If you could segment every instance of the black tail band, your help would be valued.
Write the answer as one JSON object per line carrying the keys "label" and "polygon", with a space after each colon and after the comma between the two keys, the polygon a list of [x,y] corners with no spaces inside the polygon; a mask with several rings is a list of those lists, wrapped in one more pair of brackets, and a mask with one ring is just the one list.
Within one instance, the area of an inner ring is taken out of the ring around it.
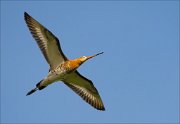
{"label": "black tail band", "polygon": [[46,86],[41,86],[41,82],[44,80],[41,80],[40,82],[36,84],[36,87],[40,90],[44,89]]}
{"label": "black tail band", "polygon": [[30,95],[39,89],[37,88],[35,88],[33,89],[26,94],[26,96]]}

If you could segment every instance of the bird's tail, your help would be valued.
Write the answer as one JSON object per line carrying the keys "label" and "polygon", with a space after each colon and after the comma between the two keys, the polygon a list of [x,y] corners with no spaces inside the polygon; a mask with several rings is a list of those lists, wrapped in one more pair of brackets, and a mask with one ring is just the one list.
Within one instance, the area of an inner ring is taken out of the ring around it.
{"label": "bird's tail", "polygon": [[26,94],[26,96],[30,95],[39,89],[37,87],[33,89]]}
{"label": "bird's tail", "polygon": [[36,88],[33,89],[26,94],[26,96],[30,95],[38,90],[41,90],[47,86],[41,86],[41,82],[44,80],[41,80],[40,82],[36,84]]}

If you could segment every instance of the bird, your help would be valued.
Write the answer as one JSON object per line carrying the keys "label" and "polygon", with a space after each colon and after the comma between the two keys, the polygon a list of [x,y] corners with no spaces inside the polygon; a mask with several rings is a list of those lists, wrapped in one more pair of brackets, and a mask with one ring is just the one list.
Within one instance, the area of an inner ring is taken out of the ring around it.
{"label": "bird", "polygon": [[39,90],[41,90],[45,88],[49,85],[55,82],[60,81],[61,81],[72,90],[77,94],[85,101],[93,107],[98,110],[105,111],[105,108],[102,100],[100,96],[98,91],[93,84],[93,82],[82,75],[77,71],[78,67],[88,60],[103,53],[103,52],[90,56],[82,56],[78,58],[70,60],[64,54],[61,48],[60,43],[57,37],[50,31],[36,20],[32,17],[26,12],[24,12],[24,19],[26,23],[28,28],[36,42],[49,65],[49,71],[46,77],[42,79],[39,83],[36,84],[35,88],[34,88],[27,93],[26,96],[30,95],[35,92]]}

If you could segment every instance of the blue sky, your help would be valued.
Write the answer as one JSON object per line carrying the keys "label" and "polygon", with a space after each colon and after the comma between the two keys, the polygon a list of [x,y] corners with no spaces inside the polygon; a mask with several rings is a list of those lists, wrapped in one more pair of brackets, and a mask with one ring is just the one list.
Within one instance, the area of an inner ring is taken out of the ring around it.
{"label": "blue sky", "polygon": [[[41,123],[50,123],[87,122],[91,123],[95,122],[100,123],[106,122],[131,123],[175,123],[179,122],[179,26],[179,1],[97,1],[89,1],[85,2],[81,1],[30,1],[26,2],[20,1],[1,1],[1,122],[4,123]],[[34,87],[48,72],[48,65],[31,35],[24,21],[24,13],[25,11],[54,33],[61,40],[61,46],[66,56],[71,59],[85,55],[91,55],[102,51],[105,53],[83,64],[78,70],[85,76],[93,81],[101,96],[106,108],[106,112],[98,111],[90,106],[61,82],[54,83],[45,89],[27,97],[26,93]]]}

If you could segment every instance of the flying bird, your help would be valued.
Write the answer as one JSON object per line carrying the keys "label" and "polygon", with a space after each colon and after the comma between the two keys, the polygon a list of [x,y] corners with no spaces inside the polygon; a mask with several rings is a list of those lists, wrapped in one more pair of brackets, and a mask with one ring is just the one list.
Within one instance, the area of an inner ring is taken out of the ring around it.
{"label": "flying bird", "polygon": [[37,83],[35,88],[34,88],[26,94],[28,95],[32,95],[31,94],[38,90],[42,90],[43,89],[49,85],[57,81],[61,81],[71,89],[77,94],[84,100],[96,109],[104,111],[105,109],[101,98],[98,92],[98,91],[93,84],[92,81],[86,78],[80,74],[76,69],[86,61],[94,57],[103,53],[103,52],[96,54],[92,56],[83,56],[73,60],[69,60],[64,54],[61,48],[58,38],[50,31],[37,21],[33,18],[27,13],[25,11],[24,15],[24,18],[27,25],[32,35],[36,41],[41,51],[50,67],[48,75],[44,78],[38,83]]}

